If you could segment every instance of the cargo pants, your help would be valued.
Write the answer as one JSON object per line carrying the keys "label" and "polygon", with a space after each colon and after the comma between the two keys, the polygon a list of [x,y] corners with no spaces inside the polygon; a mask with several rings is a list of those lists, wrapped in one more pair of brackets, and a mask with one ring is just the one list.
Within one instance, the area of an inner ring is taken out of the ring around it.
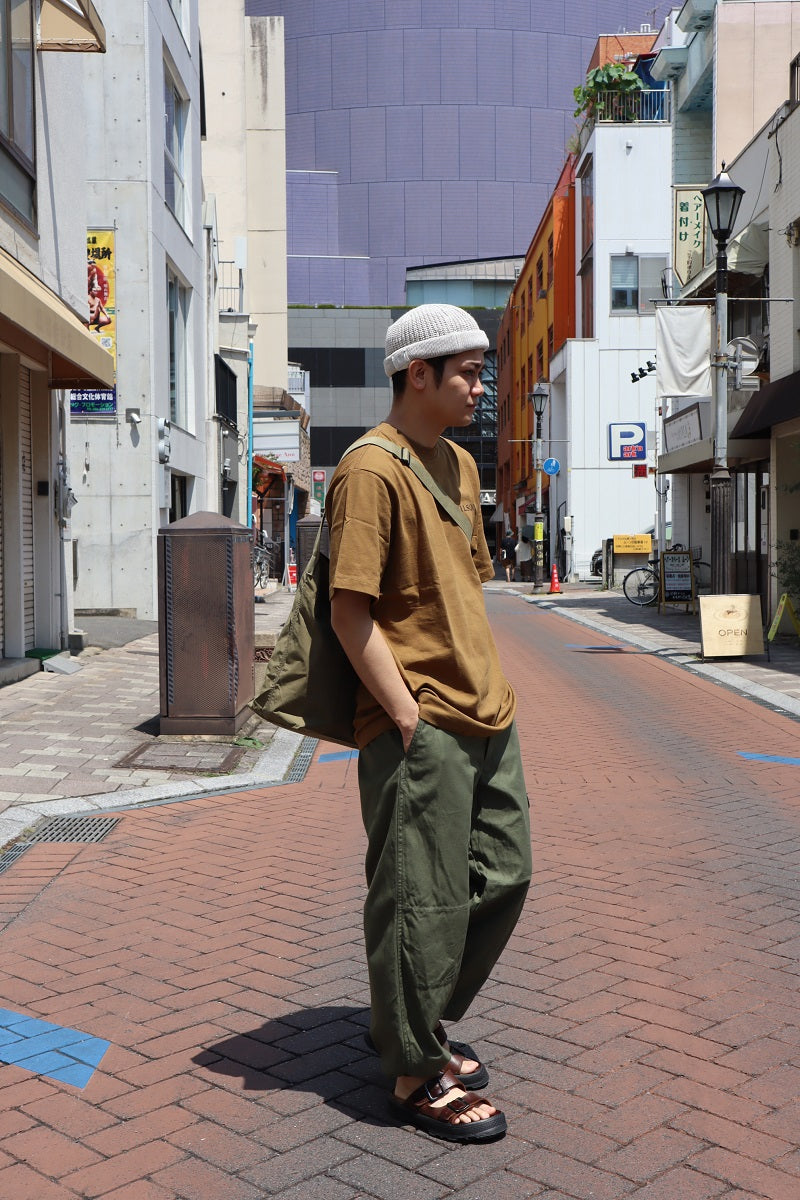
{"label": "cargo pants", "polygon": [[363,914],[371,993],[371,1033],[387,1074],[429,1078],[444,1069],[450,1059],[433,1034],[438,1021],[460,1019],[492,970],[521,913],[532,873],[529,810],[515,726],[487,738],[459,736],[420,721],[406,754],[397,729],[381,734],[359,752],[359,775],[362,815],[368,839],[366,866],[368,891]]}

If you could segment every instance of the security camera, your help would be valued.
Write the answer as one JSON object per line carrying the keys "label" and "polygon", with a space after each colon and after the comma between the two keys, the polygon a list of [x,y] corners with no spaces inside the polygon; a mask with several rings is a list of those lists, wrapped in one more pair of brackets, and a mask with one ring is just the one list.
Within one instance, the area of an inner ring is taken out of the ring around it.
{"label": "security camera", "polygon": [[127,419],[135,425],[141,424],[141,417],[139,409],[127,409],[125,414]]}
{"label": "security camera", "polygon": [[141,423],[141,416],[137,413],[131,413],[131,421],[137,425]]}

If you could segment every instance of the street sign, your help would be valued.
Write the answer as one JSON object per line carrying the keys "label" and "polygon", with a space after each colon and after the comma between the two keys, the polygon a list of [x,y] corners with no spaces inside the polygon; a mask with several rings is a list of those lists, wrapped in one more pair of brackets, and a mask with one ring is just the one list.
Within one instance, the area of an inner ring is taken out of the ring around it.
{"label": "street sign", "polygon": [[630,422],[626,423],[610,423],[608,427],[608,461],[630,461],[643,459],[647,458],[646,435],[646,424],[639,422]]}
{"label": "street sign", "polygon": [[557,475],[560,471],[560,461],[554,458],[547,458],[543,464],[543,471],[549,476]]}

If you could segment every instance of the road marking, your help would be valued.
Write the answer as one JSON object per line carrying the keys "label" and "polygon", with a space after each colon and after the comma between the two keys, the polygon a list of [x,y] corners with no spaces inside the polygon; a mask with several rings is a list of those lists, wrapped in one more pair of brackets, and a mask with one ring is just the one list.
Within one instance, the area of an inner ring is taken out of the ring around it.
{"label": "road marking", "polygon": [[790,765],[800,765],[800,757],[792,757],[760,754],[738,751],[738,755],[743,758],[748,760]]}
{"label": "road marking", "polygon": [[349,751],[337,752],[320,755],[318,759],[318,763],[325,763],[352,760],[358,758],[358,750],[351,750]]}
{"label": "road marking", "polygon": [[31,1072],[82,1088],[87,1085],[109,1046],[109,1042],[80,1031],[61,1026],[6,1009],[0,1009],[0,1062],[16,1065]]}

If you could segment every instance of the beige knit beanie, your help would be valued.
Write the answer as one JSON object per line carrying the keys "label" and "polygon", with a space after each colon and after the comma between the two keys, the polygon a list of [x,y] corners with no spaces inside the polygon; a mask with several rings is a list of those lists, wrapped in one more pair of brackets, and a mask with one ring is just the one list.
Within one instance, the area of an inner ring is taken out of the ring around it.
{"label": "beige knit beanie", "polygon": [[386,335],[384,369],[388,377],[406,368],[413,359],[425,360],[444,355],[452,355],[471,350],[486,351],[489,347],[489,341],[472,316],[462,309],[453,305],[432,303],[420,305],[404,314],[389,327]]}

